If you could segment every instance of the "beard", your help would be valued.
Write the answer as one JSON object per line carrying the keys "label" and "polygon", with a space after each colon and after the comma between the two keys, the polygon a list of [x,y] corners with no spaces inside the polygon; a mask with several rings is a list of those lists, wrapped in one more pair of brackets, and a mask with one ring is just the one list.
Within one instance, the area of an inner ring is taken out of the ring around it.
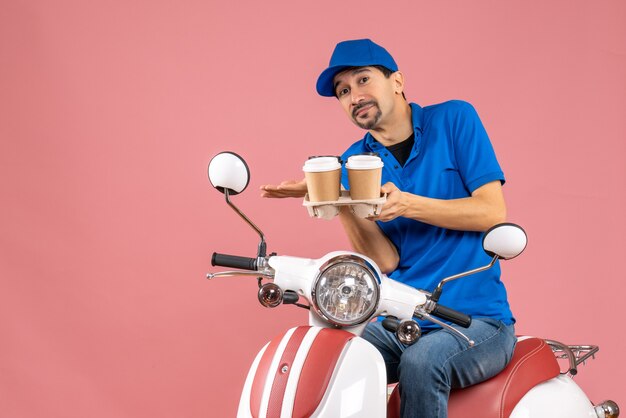
{"label": "beard", "polygon": [[[352,119],[356,125],[363,129],[369,130],[373,128],[377,125],[380,120],[382,113],[376,101],[374,100],[370,101],[361,103],[353,109],[352,114]],[[368,113],[372,110],[376,110],[375,111],[374,115],[365,119],[355,115],[362,107],[372,105],[372,108],[367,111]]]}

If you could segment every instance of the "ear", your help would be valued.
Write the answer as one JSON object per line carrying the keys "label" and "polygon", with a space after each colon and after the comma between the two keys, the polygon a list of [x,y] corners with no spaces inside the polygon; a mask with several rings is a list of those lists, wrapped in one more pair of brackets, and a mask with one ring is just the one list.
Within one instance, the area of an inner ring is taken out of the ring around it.
{"label": "ear", "polygon": [[403,93],[404,85],[404,78],[403,74],[399,71],[396,71],[389,76],[393,79],[392,80],[395,94],[401,95]]}

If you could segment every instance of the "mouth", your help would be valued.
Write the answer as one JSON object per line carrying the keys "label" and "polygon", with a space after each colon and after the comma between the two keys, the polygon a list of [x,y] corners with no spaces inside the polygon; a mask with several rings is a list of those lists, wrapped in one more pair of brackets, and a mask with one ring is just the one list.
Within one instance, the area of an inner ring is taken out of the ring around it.
{"label": "mouth", "polygon": [[375,106],[375,103],[369,102],[371,103],[368,103],[362,104],[354,109],[352,113],[354,118],[361,117],[365,116],[365,115],[369,110]]}

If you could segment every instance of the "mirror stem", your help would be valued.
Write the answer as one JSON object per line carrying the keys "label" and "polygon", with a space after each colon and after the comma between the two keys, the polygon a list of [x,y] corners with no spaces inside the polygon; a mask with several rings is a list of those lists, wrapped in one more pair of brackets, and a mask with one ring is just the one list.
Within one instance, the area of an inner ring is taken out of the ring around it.
{"label": "mirror stem", "polygon": [[229,194],[231,189],[224,188],[224,193],[227,204],[247,223],[259,234],[261,241],[259,244],[257,257],[266,257],[266,244],[263,233],[248,217],[231,202]]}
{"label": "mirror stem", "polygon": [[477,273],[487,270],[492,267],[499,258],[496,254],[494,256],[489,264],[479,268],[445,278],[438,284],[436,289],[432,292],[431,301],[438,302],[442,292],[442,288],[444,284],[451,281]]}

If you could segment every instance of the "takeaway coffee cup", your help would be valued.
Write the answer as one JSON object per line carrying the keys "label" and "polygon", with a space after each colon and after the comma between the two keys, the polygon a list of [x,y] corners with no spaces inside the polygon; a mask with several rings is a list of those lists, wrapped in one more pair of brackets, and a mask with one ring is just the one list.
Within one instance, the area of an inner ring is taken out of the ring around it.
{"label": "takeaway coffee cup", "polygon": [[382,168],[384,164],[378,156],[369,154],[357,154],[348,158],[346,165],[350,191],[351,200],[360,200],[375,199],[380,197],[381,190]]}
{"label": "takeaway coffee cup", "polygon": [[305,176],[308,192],[309,201],[314,202],[333,201],[337,201],[340,195],[341,167],[340,158],[336,156],[325,156],[321,157],[310,157],[304,164],[303,169]]}

